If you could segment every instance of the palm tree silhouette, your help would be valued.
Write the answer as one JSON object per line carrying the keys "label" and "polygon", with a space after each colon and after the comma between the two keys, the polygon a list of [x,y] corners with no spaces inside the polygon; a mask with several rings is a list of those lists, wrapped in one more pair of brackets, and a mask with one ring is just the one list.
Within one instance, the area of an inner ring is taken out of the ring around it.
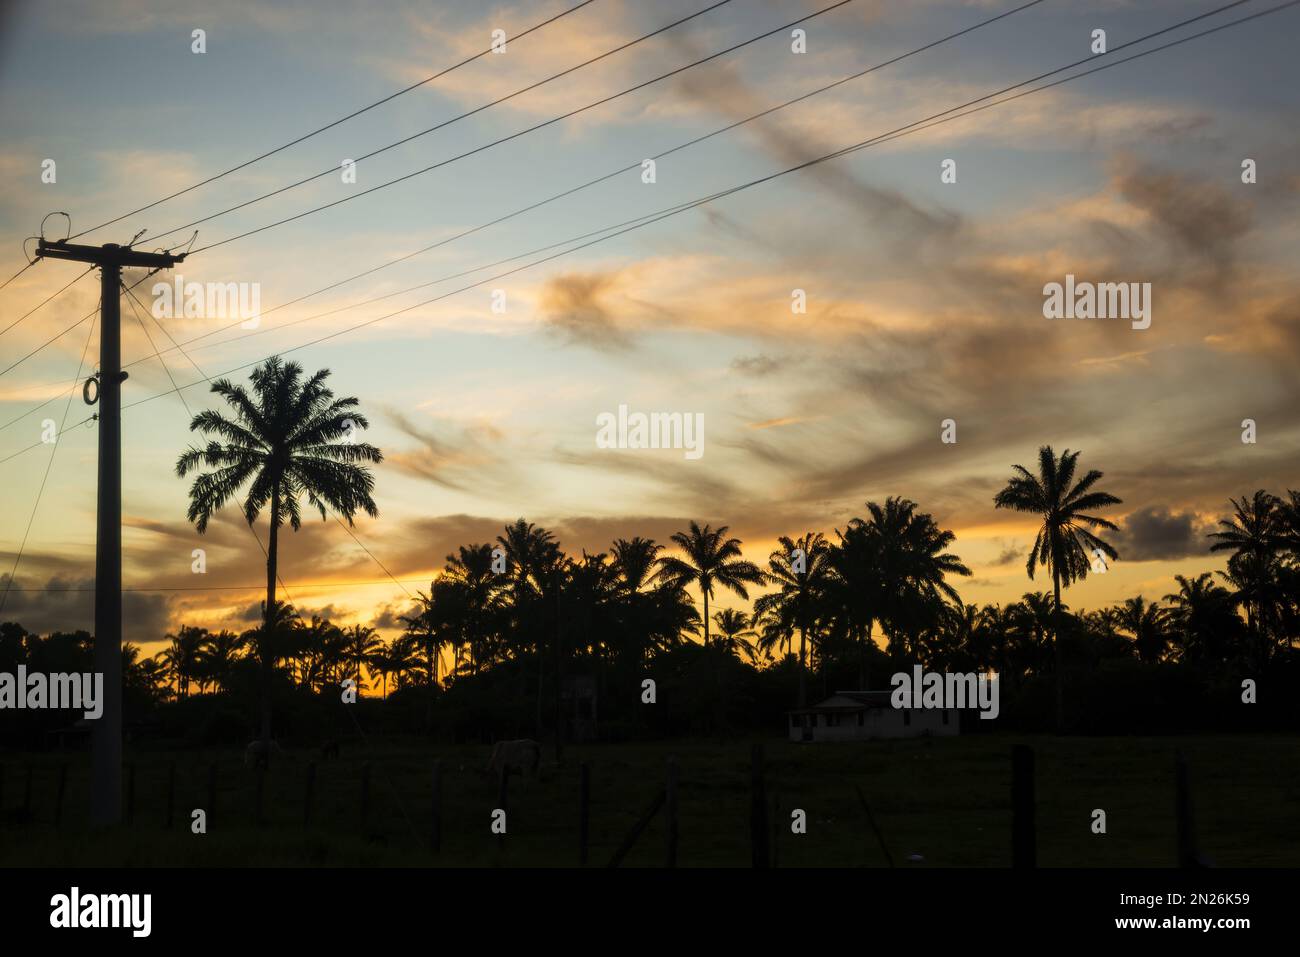
{"label": "palm tree silhouette", "polygon": [[1252,649],[1261,667],[1266,661],[1268,639],[1264,619],[1272,617],[1269,599],[1273,590],[1269,587],[1276,576],[1278,553],[1285,537],[1283,503],[1275,496],[1260,488],[1251,498],[1229,499],[1235,511],[1231,519],[1220,520],[1221,530],[1208,535],[1218,541],[1211,545],[1211,552],[1232,551],[1227,572],[1222,576],[1236,587],[1238,597],[1245,611]]}
{"label": "palm tree silhouette", "polygon": [[850,532],[864,537],[868,545],[876,581],[863,583],[870,591],[876,614],[888,636],[891,652],[912,653],[911,639],[927,627],[936,627],[945,611],[946,602],[961,603],[960,595],[945,579],[950,574],[969,576],[971,572],[956,555],[944,550],[956,539],[951,531],[940,529],[929,514],[917,511],[916,503],[902,497],[888,497],[883,506],[875,502],[866,502],[870,518],[867,522],[855,517],[850,523]]}
{"label": "palm tree silhouette", "polygon": [[1114,548],[1091,532],[1096,528],[1116,530],[1115,524],[1085,511],[1122,503],[1120,499],[1108,493],[1094,490],[1094,486],[1104,475],[1094,468],[1074,483],[1079,453],[1066,450],[1058,459],[1050,445],[1039,449],[1039,472],[1035,475],[1019,465],[1012,466],[1016,474],[994,498],[995,507],[1037,514],[1043,519],[1026,564],[1027,574],[1032,581],[1036,567],[1043,566],[1052,573],[1055,612],[1054,629],[1056,724],[1058,733],[1064,728],[1064,707],[1061,642],[1061,588],[1085,578],[1098,551],[1114,560],[1119,557]]}
{"label": "palm tree silhouette", "polygon": [[346,637],[345,652],[346,661],[352,666],[352,676],[356,682],[358,690],[364,689],[368,686],[363,681],[362,666],[369,663],[374,655],[383,649],[383,643],[374,628],[357,623],[344,631]]}
{"label": "palm tree silhouette", "polygon": [[1149,603],[1140,595],[1125,601],[1119,612],[1119,625],[1133,636],[1134,647],[1141,661],[1150,664],[1158,663],[1164,655],[1168,644],[1169,635],[1166,610],[1157,603]]}
{"label": "palm tree silhouette", "polygon": [[178,698],[188,697],[190,681],[200,678],[203,651],[209,636],[206,629],[193,626],[181,626],[176,633],[166,635],[171,645],[160,654],[160,660],[175,683]]}
{"label": "palm tree silhouette", "polygon": [[740,658],[744,654],[752,663],[755,659],[755,649],[751,640],[756,634],[750,627],[749,618],[742,612],[732,609],[724,609],[714,613],[714,622],[718,628],[718,635],[714,643],[715,649]]}
{"label": "palm tree silhouette", "polygon": [[[271,635],[277,615],[276,589],[279,527],[286,519],[295,531],[300,528],[300,497],[325,518],[329,508],[351,523],[358,509],[376,518],[379,511],[371,495],[375,481],[369,469],[358,463],[380,463],[383,454],[372,445],[356,441],[356,431],[369,427],[356,398],[337,398],[325,384],[330,370],[320,370],[304,380],[301,366],[272,357],[251,372],[252,392],[223,378],[213,383],[210,390],[225,400],[233,416],[209,408],[192,418],[190,429],[210,439],[206,446],[186,449],[176,463],[178,477],[198,472],[190,488],[188,518],[202,534],[214,514],[246,487],[241,510],[250,527],[269,505],[269,539],[267,547],[267,594],[264,611],[264,630]],[[262,739],[268,752],[271,733],[271,656],[262,654]]]}
{"label": "palm tree silhouette", "polygon": [[685,558],[670,556],[659,559],[660,576],[681,586],[698,583],[703,597],[704,647],[709,645],[709,602],[717,585],[733,592],[742,599],[749,599],[745,584],[760,584],[764,582],[764,575],[755,564],[741,558],[740,539],[724,537],[729,527],[724,525],[715,530],[706,524],[702,529],[695,521],[691,521],[689,531],[674,533],[670,539],[685,552]]}
{"label": "palm tree silhouette", "polygon": [[777,591],[766,594],[755,600],[755,612],[760,618],[770,612],[788,624],[789,629],[799,633],[799,674],[798,707],[803,708],[807,704],[806,680],[809,631],[813,631],[815,640],[817,626],[823,614],[823,601],[830,573],[830,548],[821,533],[808,532],[796,541],[784,535],[778,539],[779,547],[771,552],[767,571],[764,576],[768,583],[777,586]]}

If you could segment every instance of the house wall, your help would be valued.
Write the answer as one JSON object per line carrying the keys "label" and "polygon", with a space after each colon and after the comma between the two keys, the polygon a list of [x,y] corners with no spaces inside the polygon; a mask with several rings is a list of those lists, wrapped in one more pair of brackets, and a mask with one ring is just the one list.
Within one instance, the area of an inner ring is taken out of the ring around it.
{"label": "house wall", "polygon": [[[871,708],[858,713],[820,714],[803,716],[793,715],[789,718],[789,738],[793,741],[803,741],[803,730],[799,721],[802,716],[806,720],[816,719],[812,737],[813,741],[835,741],[909,737],[925,734],[940,736],[955,735],[960,732],[958,709],[911,709]],[[859,725],[859,714],[863,719]],[[948,719],[944,722],[945,713]]]}

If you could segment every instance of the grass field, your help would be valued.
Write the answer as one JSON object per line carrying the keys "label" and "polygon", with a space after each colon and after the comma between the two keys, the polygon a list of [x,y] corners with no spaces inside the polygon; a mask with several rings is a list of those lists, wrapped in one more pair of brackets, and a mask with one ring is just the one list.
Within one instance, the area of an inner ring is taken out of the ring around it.
{"label": "grass field", "polygon": [[[538,779],[510,778],[506,837],[490,833],[490,814],[497,805],[497,780],[482,772],[490,749],[476,746],[435,748],[416,740],[344,744],[342,758],[318,763],[312,828],[303,827],[303,792],[310,753],[286,753],[275,762],[265,780],[263,827],[255,824],[255,773],[243,766],[241,752],[139,752],[130,757],[136,769],[134,824],[104,834],[87,831],[88,755],[4,753],[0,866],[572,866],[578,863],[579,763],[589,762],[591,783],[589,866],[603,866],[663,783],[669,754],[680,762],[678,865],[749,866],[750,741],[682,740],[653,744],[569,746],[559,767],[546,747]],[[987,736],[808,745],[765,739],[768,805],[777,802],[775,849],[779,866],[888,866],[853,786],[862,787],[896,867],[1001,867],[1010,864],[1010,748],[1016,742],[1036,749],[1039,866],[1100,867],[1167,867],[1175,864],[1174,754],[1181,749],[1189,762],[1196,830],[1202,853],[1219,866],[1300,866],[1300,736],[1281,735],[1159,738],[1075,738]],[[664,814],[659,813],[625,859],[624,866],[662,866],[665,856]],[[435,756],[443,767],[442,853],[430,854],[431,768]],[[372,765],[370,813],[364,828],[360,818],[362,764]],[[165,829],[168,764],[176,765],[175,824]],[[54,823],[59,765],[68,766],[62,824]],[[209,813],[207,834],[191,834],[190,811],[203,806]],[[207,808],[209,766],[219,767],[216,807]],[[790,833],[792,808],[806,811],[807,834]],[[1092,811],[1106,811],[1107,834],[1091,833]],[[30,816],[21,816],[31,767]]]}

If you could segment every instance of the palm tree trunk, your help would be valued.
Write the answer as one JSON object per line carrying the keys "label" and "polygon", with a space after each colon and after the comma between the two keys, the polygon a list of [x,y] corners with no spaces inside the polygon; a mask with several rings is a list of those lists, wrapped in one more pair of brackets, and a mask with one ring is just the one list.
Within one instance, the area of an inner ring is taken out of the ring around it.
{"label": "palm tree trunk", "polygon": [[707,582],[702,582],[703,609],[704,611],[704,630],[703,644],[706,649],[709,644],[709,598],[707,586]]}
{"label": "palm tree trunk", "polygon": [[273,486],[271,499],[270,526],[267,553],[267,596],[265,614],[261,668],[261,734],[264,758],[269,762],[271,732],[272,710],[271,704],[272,654],[276,599],[278,534],[280,501],[278,483]]}
{"label": "palm tree trunk", "polygon": [[1057,735],[1063,733],[1064,726],[1063,673],[1063,657],[1061,643],[1061,596],[1060,575],[1056,562],[1053,566],[1054,594],[1054,619],[1053,623],[1054,641],[1054,655],[1056,676],[1055,685],[1055,722]]}
{"label": "palm tree trunk", "polygon": [[807,700],[806,689],[806,627],[800,624],[800,648],[799,669],[798,706],[801,710],[806,707]]}

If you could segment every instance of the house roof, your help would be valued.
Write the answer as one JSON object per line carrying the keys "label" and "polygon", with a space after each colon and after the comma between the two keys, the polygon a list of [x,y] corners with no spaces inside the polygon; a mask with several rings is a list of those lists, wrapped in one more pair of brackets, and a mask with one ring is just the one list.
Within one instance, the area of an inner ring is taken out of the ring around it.
{"label": "house roof", "polygon": [[812,706],[801,709],[793,709],[787,713],[791,714],[826,713],[851,713],[868,709],[890,707],[891,691],[840,691]]}

